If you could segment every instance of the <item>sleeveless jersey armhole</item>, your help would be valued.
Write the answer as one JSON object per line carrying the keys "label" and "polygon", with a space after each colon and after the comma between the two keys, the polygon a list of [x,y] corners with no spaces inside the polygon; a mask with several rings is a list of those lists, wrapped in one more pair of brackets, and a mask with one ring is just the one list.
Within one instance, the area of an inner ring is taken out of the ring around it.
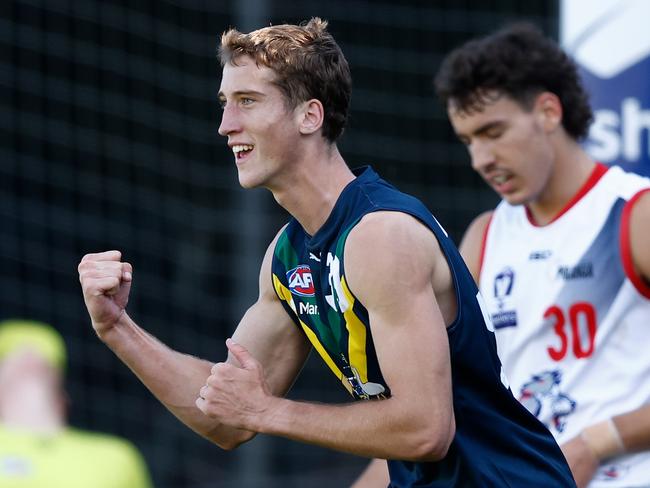
{"label": "sleeveless jersey armhole", "polygon": [[650,191],[649,187],[638,192],[626,203],[622,213],[621,219],[620,234],[619,238],[622,262],[625,273],[628,278],[632,283],[638,292],[646,298],[650,299],[650,284],[646,283],[640,275],[635,271],[632,256],[630,238],[630,220],[632,208],[642,195]]}
{"label": "sleeveless jersey armhole", "polygon": [[[291,293],[287,290],[284,292],[288,295],[285,297],[281,288],[284,288],[278,276],[274,272],[274,265],[276,258],[276,250],[280,244],[281,239],[279,239],[275,244],[273,251],[272,262],[270,273],[271,286],[275,294],[285,311],[289,316],[297,327],[302,330],[300,322],[294,311],[286,299],[291,299]],[[283,235],[286,231],[286,227],[283,233]]]}
{"label": "sleeveless jersey armhole", "polygon": [[490,226],[494,217],[494,211],[490,216],[490,217],[485,227],[482,240],[479,258],[479,263],[477,277],[477,283],[480,282],[480,278],[484,260],[487,244],[488,233],[490,228]]}

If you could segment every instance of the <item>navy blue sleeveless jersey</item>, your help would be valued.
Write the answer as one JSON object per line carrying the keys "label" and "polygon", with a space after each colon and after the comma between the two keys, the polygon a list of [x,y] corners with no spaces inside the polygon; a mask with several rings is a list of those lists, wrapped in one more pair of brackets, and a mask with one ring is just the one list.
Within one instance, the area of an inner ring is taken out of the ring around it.
{"label": "navy blue sleeveless jersey", "polygon": [[427,226],[436,237],[446,257],[454,282],[458,307],[457,317],[447,329],[452,363],[453,400],[456,425],[456,434],[446,457],[438,462],[421,463],[389,460],[390,487],[472,487],[554,488],[575,486],[567,464],[559,448],[546,428],[517,401],[502,381],[501,365],[497,357],[495,339],[479,303],[478,289],[454,245],[436,220],[420,201],[399,191],[384,181],[370,167],[355,171],[357,178],[345,187],[326,222],[314,236],[309,236],[295,219],[291,220],[277,241],[272,264],[273,285],[286,310],[304,332],[324,361],[356,400],[390,397],[390,387],[384,380],[374,349],[368,313],[349,288],[345,276],[344,247],[348,234],[364,215],[376,211],[398,211],[412,215]]}

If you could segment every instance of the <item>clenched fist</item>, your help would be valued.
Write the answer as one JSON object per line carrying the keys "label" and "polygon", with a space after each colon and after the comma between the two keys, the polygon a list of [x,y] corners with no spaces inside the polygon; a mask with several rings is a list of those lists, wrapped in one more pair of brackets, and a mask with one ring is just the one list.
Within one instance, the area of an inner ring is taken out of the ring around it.
{"label": "clenched fist", "polygon": [[109,251],[101,253],[88,254],[83,257],[78,267],[79,275],[85,303],[91,318],[94,329],[100,338],[115,325],[122,315],[128,302],[132,278],[132,266],[128,263],[121,261],[121,253],[117,251]]}

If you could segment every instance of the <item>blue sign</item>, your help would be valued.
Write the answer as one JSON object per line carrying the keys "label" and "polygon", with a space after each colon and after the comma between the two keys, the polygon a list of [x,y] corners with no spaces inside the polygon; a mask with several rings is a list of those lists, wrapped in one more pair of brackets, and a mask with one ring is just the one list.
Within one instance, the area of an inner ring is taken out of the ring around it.
{"label": "blue sign", "polygon": [[594,110],[595,119],[585,144],[585,149],[594,159],[607,164],[617,164],[627,170],[650,176],[650,30],[647,26],[650,18],[650,0],[563,0],[561,12],[561,36],[563,46],[578,64]]}

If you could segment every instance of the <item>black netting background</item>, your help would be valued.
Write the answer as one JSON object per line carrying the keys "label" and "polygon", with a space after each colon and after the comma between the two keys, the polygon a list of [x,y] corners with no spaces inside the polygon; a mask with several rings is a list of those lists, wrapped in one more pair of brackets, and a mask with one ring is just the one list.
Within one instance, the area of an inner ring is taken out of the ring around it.
{"label": "black netting background", "polygon": [[[441,106],[434,99],[431,79],[444,54],[467,38],[489,32],[509,20],[526,18],[556,35],[558,10],[556,2],[526,2],[522,0],[357,1],[351,0],[292,1],[266,0],[158,0],[122,1],[4,0],[0,8],[0,281],[0,319],[18,316],[48,321],[64,334],[70,353],[67,387],[71,398],[70,419],[74,426],[122,435],[134,442],[145,455],[157,487],[327,487],[348,485],[365,464],[365,460],[262,435],[236,452],[224,452],[192,433],[173,418],[92,333],[82,300],[75,267],[83,253],[119,248],[136,269],[129,313],[154,335],[179,350],[220,361],[225,356],[223,342],[254,295],[262,252],[286,216],[264,190],[240,191],[232,158],[217,132],[221,112],[216,101],[220,71],[215,54],[219,34],[231,25],[247,30],[270,23],[295,22],[317,15],[325,17],[351,63],[354,85],[351,119],[340,146],[350,166],[372,163],[389,181],[423,199],[457,242],[473,216],[495,204],[496,199],[471,170],[464,148],[455,141]],[[311,358],[290,396],[319,401],[347,401],[341,387],[317,359]]]}

